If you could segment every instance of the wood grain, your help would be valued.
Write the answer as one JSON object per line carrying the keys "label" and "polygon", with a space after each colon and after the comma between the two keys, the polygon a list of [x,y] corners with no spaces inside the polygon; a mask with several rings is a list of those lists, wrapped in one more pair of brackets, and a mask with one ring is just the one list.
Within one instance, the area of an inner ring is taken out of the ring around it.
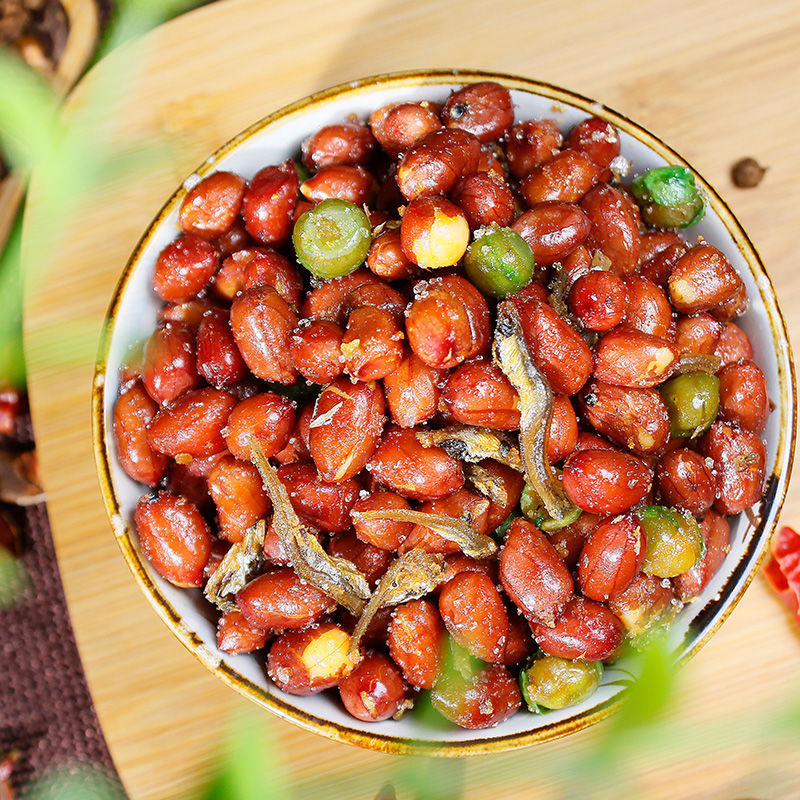
{"label": "wood grain", "polygon": [[[157,619],[122,562],[103,510],[91,452],[89,396],[96,337],[114,284],[137,239],[175,185],[217,146],[264,114],[314,90],[365,75],[408,68],[461,66],[512,72],[559,84],[601,101],[643,124],[686,156],[728,201],[761,253],[779,293],[796,349],[800,353],[800,284],[796,264],[799,109],[797,95],[800,24],[796,0],[643,3],[632,0],[505,2],[501,12],[478,0],[383,2],[306,0],[303,6],[258,0],[233,0],[210,5],[168,24],[99,65],[72,93],[67,112],[77,114],[101,79],[111,77],[105,116],[119,124],[102,137],[114,146],[169,144],[169,159],[143,160],[134,180],[109,177],[95,188],[56,250],[46,278],[28,281],[26,308],[26,342],[34,416],[55,539],[78,642],[112,754],[134,800],[189,799],[212,768],[229,713],[248,705],[204,670]],[[673,711],[674,721],[687,735],[722,718],[733,718],[687,752],[657,751],[626,765],[639,784],[635,797],[729,798],[759,795],[784,800],[800,796],[800,768],[791,750],[737,745],[747,711],[774,705],[798,686],[800,638],[760,577],[719,632],[686,670],[685,698]],[[325,775],[325,797],[370,799],[399,759],[332,743],[273,719],[280,755],[302,798],[312,779]],[[522,753],[468,760],[466,798],[558,798],[568,796],[546,767],[552,759],[578,757],[597,732],[590,731]],[[771,168],[759,190],[736,190],[729,180],[729,166],[742,155],[753,155]],[[28,271],[44,232],[35,219],[44,176],[36,176],[24,236]],[[69,361],[56,346],[67,326],[80,332]],[[800,519],[800,491],[790,491],[783,519]],[[374,777],[374,789],[363,790],[365,774]],[[126,80],[113,80],[115,64]]]}

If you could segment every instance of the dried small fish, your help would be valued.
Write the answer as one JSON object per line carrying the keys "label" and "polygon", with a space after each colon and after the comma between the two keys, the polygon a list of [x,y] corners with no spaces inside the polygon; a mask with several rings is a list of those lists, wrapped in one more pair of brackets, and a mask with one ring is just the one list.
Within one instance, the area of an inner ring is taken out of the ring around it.
{"label": "dried small fish", "polygon": [[563,520],[574,508],[565,493],[562,485],[553,472],[546,454],[553,402],[551,389],[545,378],[534,364],[525,342],[517,309],[511,302],[505,301],[498,306],[493,353],[495,360],[519,394],[520,426],[520,453],[527,482],[540,497],[550,517],[556,520]]}
{"label": "dried small fish", "polygon": [[0,501],[22,506],[36,505],[46,500],[46,495],[39,483],[36,454],[34,450],[17,453],[1,450],[0,455]]}
{"label": "dried small fish", "polygon": [[266,531],[266,522],[262,519],[247,529],[242,540],[232,545],[207,583],[204,592],[205,597],[222,611],[234,610],[236,606],[232,599],[258,571],[264,562],[263,548]]}
{"label": "dried small fish", "polygon": [[476,559],[485,558],[497,552],[497,546],[493,539],[475,531],[466,520],[443,515],[403,509],[376,509],[351,513],[351,517],[357,522],[363,520],[386,520],[418,524],[429,528],[443,538],[456,543],[466,555]]}
{"label": "dried small fish", "polygon": [[260,474],[265,488],[273,505],[273,515],[272,524],[281,541],[292,566],[301,578],[322,591],[354,614],[360,614],[371,594],[366,577],[347,559],[332,556],[325,552],[311,529],[301,523],[292,505],[286,488],[265,456],[260,446],[251,437],[249,444],[252,459]]}
{"label": "dried small fish", "polygon": [[468,463],[464,468],[467,479],[471,485],[477,492],[490,500],[494,504],[505,506],[508,502],[508,494],[503,481],[500,476],[484,467],[480,464]]}
{"label": "dried small fish", "polygon": [[691,372],[705,372],[711,374],[715,374],[721,367],[722,361],[719,356],[712,354],[690,353],[683,353],[680,357],[674,374],[679,374]]}
{"label": "dried small fish", "polygon": [[422,597],[433,590],[443,578],[445,571],[444,554],[430,553],[414,548],[392,562],[378,584],[369,602],[360,617],[353,631],[348,652],[348,658],[355,666],[360,640],[378,610],[384,607],[396,605]]}
{"label": "dried small fish", "polygon": [[287,546],[287,554],[293,567],[304,580],[320,589],[353,614],[360,614],[371,594],[367,580],[351,561],[344,558],[330,555],[323,548],[316,536],[316,532],[309,526],[301,525],[294,538]]}
{"label": "dried small fish", "polygon": [[520,472],[524,470],[519,451],[511,436],[500,431],[484,428],[455,425],[443,429],[417,432],[416,437],[424,447],[439,446],[453,457],[461,461],[475,463],[487,458],[495,460]]}

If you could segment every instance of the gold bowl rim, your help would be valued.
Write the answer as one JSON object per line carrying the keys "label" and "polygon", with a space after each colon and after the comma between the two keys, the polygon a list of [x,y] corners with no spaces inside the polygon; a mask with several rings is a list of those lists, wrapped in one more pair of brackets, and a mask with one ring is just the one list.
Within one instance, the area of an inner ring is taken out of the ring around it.
{"label": "gold bowl rim", "polygon": [[[508,74],[474,70],[440,69],[386,73],[336,85],[291,103],[261,119],[227,142],[193,172],[201,178],[213,171],[219,160],[267,127],[346,96],[358,96],[377,89],[494,81],[509,89],[536,94],[572,106],[610,122],[668,161],[691,169],[717,215],[722,221],[755,277],[761,275],[760,288],[775,345],[783,415],[768,508],[762,514],[761,530],[756,530],[738,566],[750,566],[735,596],[729,596],[741,575],[735,569],[713,604],[728,603],[725,609],[700,631],[690,647],[681,654],[681,661],[693,656],[728,617],[755,575],[766,554],[785,497],[793,462],[796,431],[796,383],[790,341],[771,281],[757,251],[727,204],[707,181],[685,159],[650,132],[623,115],[591,99],[551,84]],[[188,189],[182,184],[163,206],[137,244],[115,288],[103,326],[95,370],[92,394],[93,444],[100,485],[106,510],[125,560],[149,601],[179,641],[223,682],[255,702],[303,728],[335,740],[386,753],[457,757],[505,751],[555,739],[573,733],[608,717],[619,706],[621,694],[583,713],[530,731],[489,738],[476,738],[468,741],[431,743],[379,733],[369,733],[308,714],[261,689],[219,658],[197,634],[186,627],[181,618],[150,577],[126,524],[120,531],[113,522],[122,518],[111,474],[109,451],[105,435],[103,396],[108,353],[121,297],[143,250],[156,228],[180,204]],[[779,357],[786,352],[787,372]]]}

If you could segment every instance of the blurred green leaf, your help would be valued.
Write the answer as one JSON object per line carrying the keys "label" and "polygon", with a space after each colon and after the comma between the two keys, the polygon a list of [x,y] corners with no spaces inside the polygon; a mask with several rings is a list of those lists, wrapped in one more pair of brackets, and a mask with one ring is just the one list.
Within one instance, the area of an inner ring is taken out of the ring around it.
{"label": "blurred green leaf", "polygon": [[202,800],[289,800],[288,782],[282,768],[279,749],[268,721],[260,715],[246,714],[239,718],[232,726],[226,741],[218,770],[209,787],[201,796]]}
{"label": "blurred green leaf", "polygon": [[25,368],[22,344],[20,267],[20,250],[22,218],[19,214],[11,231],[5,248],[0,255],[0,296],[4,310],[0,314],[0,386],[7,385],[20,388],[25,385]]}
{"label": "blurred green leaf", "polygon": [[38,776],[26,786],[23,796],[27,800],[126,800],[126,795],[117,781],[107,773],[104,767],[87,763],[80,763],[73,765],[59,766]]}
{"label": "blurred green leaf", "polygon": [[0,545],[0,609],[5,609],[13,606],[23,601],[24,596],[30,585],[30,579],[29,574],[23,562]]}

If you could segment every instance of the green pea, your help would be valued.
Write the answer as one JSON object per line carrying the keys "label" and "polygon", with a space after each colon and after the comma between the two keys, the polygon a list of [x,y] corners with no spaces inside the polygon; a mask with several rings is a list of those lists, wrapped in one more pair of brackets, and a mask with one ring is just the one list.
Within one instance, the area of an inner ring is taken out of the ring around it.
{"label": "green pea", "polygon": [[542,530],[546,532],[551,532],[573,524],[581,515],[581,509],[576,506],[561,520],[555,520],[548,515],[537,493],[529,484],[525,484],[520,502],[520,508],[524,516]]}
{"label": "green pea", "polygon": [[467,276],[471,282],[485,293],[502,298],[517,292],[529,283],[533,278],[535,266],[533,252],[525,240],[518,234],[509,228],[492,227],[479,232],[476,238],[469,246],[464,257],[464,265]]}
{"label": "green pea", "polygon": [[331,279],[351,273],[365,261],[372,239],[371,225],[365,212],[354,203],[340,199],[326,199],[302,214],[296,223],[292,238],[298,260],[311,273],[323,279]]}
{"label": "green pea", "polygon": [[540,714],[543,709],[555,710],[578,704],[592,695],[598,687],[603,674],[602,662],[573,661],[552,656],[543,656],[532,661],[520,672],[519,679],[522,695],[530,711]]}
{"label": "green pea", "polygon": [[674,577],[684,573],[693,567],[702,557],[705,551],[705,544],[699,525],[694,517],[689,514],[682,514],[674,509],[663,506],[652,506],[647,508],[640,514],[641,524],[647,539],[647,547],[642,571],[653,576],[664,578]]}
{"label": "green pea", "polygon": [[668,166],[651,170],[637,177],[631,185],[631,191],[640,203],[644,220],[649,224],[659,228],[686,228],[699,222],[705,214],[705,199],[696,186],[694,175],[687,168],[678,166]]}
{"label": "green pea", "polygon": [[299,183],[302,183],[309,179],[312,176],[310,172],[301,161],[295,159],[294,163],[297,170]]}
{"label": "green pea", "polygon": [[674,437],[694,437],[707,430],[715,420],[719,409],[719,379],[714,375],[697,371],[676,376],[661,384],[659,390],[669,412],[671,432]]}

